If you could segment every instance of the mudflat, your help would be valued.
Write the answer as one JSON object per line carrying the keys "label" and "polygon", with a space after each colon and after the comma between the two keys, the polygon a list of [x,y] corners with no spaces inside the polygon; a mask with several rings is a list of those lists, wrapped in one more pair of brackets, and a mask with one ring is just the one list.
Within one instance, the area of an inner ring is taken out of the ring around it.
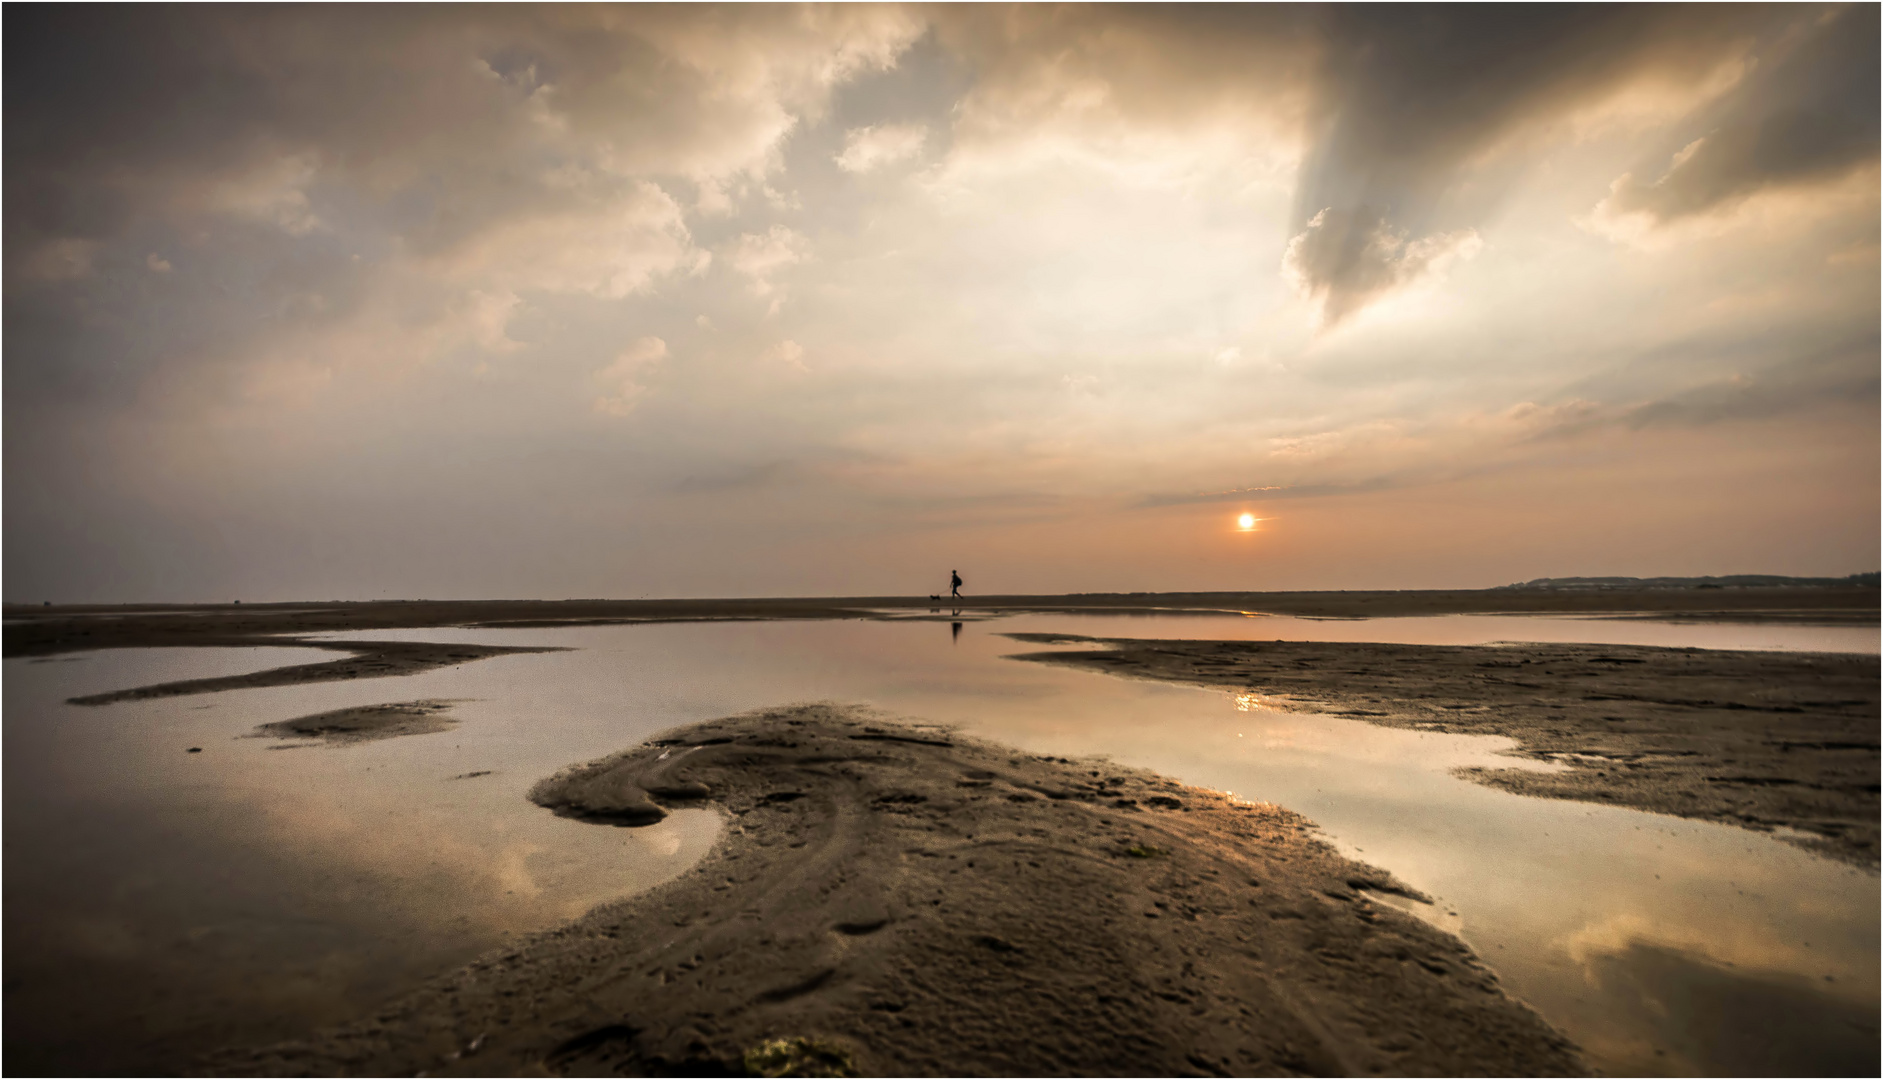
{"label": "mudflat", "polygon": [[[674,621],[869,618],[924,611],[941,606],[925,597],[879,597],[656,600],[299,602],[278,604],[5,606],[4,656],[35,656],[103,648],[193,645],[320,644],[296,639],[305,634],[424,627],[521,628]],[[1793,587],[1712,589],[1671,588],[1434,590],[1428,591],[1138,593],[1025,596],[975,596],[952,602],[952,607],[988,612],[1138,613],[1153,611],[1165,614],[1243,612],[1333,618],[1434,615],[1471,613],[1651,615],[1655,617],[1876,624],[1879,616],[1879,590],[1871,587]]]}
{"label": "mudflat", "polygon": [[1608,645],[1548,644],[1461,647],[1364,643],[1153,641],[1014,633],[1020,642],[1104,644],[1107,649],[1026,654],[1021,659],[1136,677],[1239,689],[1267,704],[1324,712],[1394,727],[1511,737],[1523,755],[1568,766],[1561,772],[1479,769],[1465,771],[1472,779],[1519,794],[1613,804],[1766,831],[1819,853],[1860,865],[1877,866],[1879,806],[1879,659],[1872,655],[1745,652]]}
{"label": "mudflat", "polygon": [[[110,648],[278,646],[320,648],[349,654],[343,658],[227,677],[173,682],[75,698],[73,704],[90,705],[229,690],[413,674],[492,656],[551,649],[526,647],[386,641],[331,641],[307,635],[380,630],[445,627],[517,629],[669,622],[921,618],[940,609],[925,597],[852,597],[668,600],[470,601],[400,601],[162,606],[151,605],[5,606],[4,655],[39,657]],[[1879,618],[1879,591],[1872,587],[1772,587],[1723,589],[1655,588],[1249,593],[1150,593],[972,597],[960,610],[982,613],[1180,614],[1265,613],[1321,618],[1352,618],[1457,614],[1576,614],[1717,621],[1796,622],[1838,625],[1875,625]]]}
{"label": "mudflat", "polygon": [[715,806],[729,817],[728,833],[704,861],[675,881],[437,979],[365,1021],[301,1041],[216,1055],[209,1070],[225,1074],[443,1075],[793,1073],[801,1075],[1574,1074],[1584,1070],[1574,1047],[1511,997],[1462,943],[1394,907],[1421,901],[1386,873],[1342,858],[1299,815],[1109,764],[1040,756],[836,705],[803,705],[699,724],[542,781],[530,796],[555,812],[606,827],[658,821],[673,806]]}

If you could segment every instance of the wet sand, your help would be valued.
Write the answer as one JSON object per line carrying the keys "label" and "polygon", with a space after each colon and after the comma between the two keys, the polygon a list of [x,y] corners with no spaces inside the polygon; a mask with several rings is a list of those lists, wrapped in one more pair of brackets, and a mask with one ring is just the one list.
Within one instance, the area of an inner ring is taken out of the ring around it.
{"label": "wet sand", "polygon": [[733,820],[726,839],[700,864],[673,882],[441,978],[363,1022],[297,1042],[216,1056],[210,1071],[226,1074],[455,1075],[735,1073],[797,1066],[804,1074],[1574,1074],[1584,1069],[1573,1047],[1510,997],[1462,943],[1395,908],[1421,902],[1387,874],[1340,857],[1300,816],[1108,764],[1033,755],[841,706],[780,708],[698,725],[543,781],[531,797],[555,812],[608,826],[651,823],[673,807],[715,805]]}
{"label": "wet sand", "polygon": [[[714,806],[732,815],[732,835],[683,879],[435,981],[356,1026],[265,1050],[228,1050],[211,1064],[223,1073],[730,1071],[790,1065],[886,1073],[1185,1072],[1561,1073],[1583,1068],[1574,1050],[1525,1007],[1509,1000],[1462,943],[1393,908],[1418,903],[1387,876],[1343,859],[1287,809],[1249,805],[1116,766],[1042,758],[929,731],[913,743],[891,723],[828,710],[723,721],[688,731],[689,745],[640,750],[538,787],[537,800],[559,813],[612,825],[649,824],[676,806]],[[1388,726],[1514,737],[1525,753],[1569,766],[1559,774],[1480,769],[1472,778],[1522,794],[1605,802],[1768,830],[1855,864],[1875,866],[1877,847],[1877,658],[1588,646],[1444,647],[1334,643],[1105,642],[1110,651],[1043,654],[1030,659],[1243,691],[1270,705],[1314,707]],[[308,639],[308,633],[432,626],[517,627],[677,621],[922,617],[928,600],[298,605],[163,609],[8,609],[7,655],[166,645],[311,646],[348,653],[342,660],[120,690],[72,700],[84,704],[415,673],[530,648]],[[975,599],[983,611],[1287,612],[1318,617],[1507,611],[1875,623],[1875,590],[1797,589],[1705,592],[1280,594]],[[290,720],[342,739],[442,718],[392,715],[410,702]],[[687,752],[685,769],[664,770],[660,752]]]}
{"label": "wet sand", "polygon": [[1879,805],[1879,658],[1852,654],[1763,653],[1609,645],[1516,645],[1460,647],[1363,643],[1144,641],[1044,634],[1013,634],[1024,642],[1104,644],[1105,651],[1033,653],[1018,658],[1104,671],[1117,675],[1241,689],[1271,706],[1326,712],[1392,727],[1511,737],[1522,755],[1566,765],[1564,772],[1471,769],[1470,778],[1520,794],[1611,804],[1767,831],[1819,853],[1860,865],[1877,866]]}
{"label": "wet sand", "polygon": [[[458,721],[445,715],[455,702],[439,700],[422,700],[345,708],[256,726],[256,736],[288,740],[314,740],[334,745],[344,745],[412,735],[433,734],[457,727]],[[306,742],[289,742],[282,748],[310,744]]]}
{"label": "wet sand", "polygon": [[309,683],[411,675],[489,657],[519,653],[555,651],[551,648],[457,644],[390,642],[351,642],[340,644],[311,640],[257,636],[238,640],[241,646],[266,645],[330,649],[350,653],[345,658],[319,663],[288,666],[237,675],[163,683],[71,698],[69,704],[97,706],[120,702]]}
{"label": "wet sand", "polygon": [[[506,601],[396,601],[271,604],[34,606],[11,604],[5,606],[4,656],[38,656],[101,648],[285,644],[303,634],[427,627],[517,628],[704,620],[872,618],[944,607],[924,596],[754,599]],[[1440,591],[1152,593],[966,597],[946,607],[988,612],[1138,613],[1253,612],[1323,618],[1351,618],[1479,613],[1643,615],[1700,619],[1777,620],[1875,624],[1879,616],[1879,589],[1847,587],[1769,587],[1717,589],[1504,589]]]}

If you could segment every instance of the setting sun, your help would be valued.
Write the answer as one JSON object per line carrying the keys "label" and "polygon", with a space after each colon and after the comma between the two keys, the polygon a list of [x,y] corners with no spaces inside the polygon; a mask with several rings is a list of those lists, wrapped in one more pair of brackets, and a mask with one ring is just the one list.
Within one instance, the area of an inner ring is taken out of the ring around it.
{"label": "setting sun", "polygon": [[1258,519],[1253,514],[1247,513],[1242,513],[1237,520],[1238,527],[1242,530],[1247,531],[1253,530]]}

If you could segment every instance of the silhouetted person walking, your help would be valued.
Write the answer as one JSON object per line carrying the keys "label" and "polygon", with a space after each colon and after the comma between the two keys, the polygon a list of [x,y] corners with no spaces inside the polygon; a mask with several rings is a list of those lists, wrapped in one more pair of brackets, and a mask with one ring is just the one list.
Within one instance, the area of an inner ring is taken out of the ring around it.
{"label": "silhouetted person walking", "polygon": [[957,571],[951,570],[951,598],[959,599],[960,595],[959,590],[963,582]]}

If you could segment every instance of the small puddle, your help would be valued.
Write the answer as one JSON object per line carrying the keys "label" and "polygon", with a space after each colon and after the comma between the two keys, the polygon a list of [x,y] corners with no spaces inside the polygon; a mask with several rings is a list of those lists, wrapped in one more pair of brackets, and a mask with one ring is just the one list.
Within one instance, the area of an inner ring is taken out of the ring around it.
{"label": "small puddle", "polygon": [[[1509,740],[1380,728],[1355,719],[1278,711],[1253,697],[1006,660],[1025,648],[999,635],[1016,629],[1144,637],[1142,618],[1021,616],[953,626],[922,621],[677,624],[510,631],[431,629],[330,636],[573,647],[576,651],[498,657],[410,677],[247,690],[83,709],[60,704],[66,696],[179,677],[156,659],[104,652],[70,665],[6,661],[7,1008],[9,1065],[110,1070],[103,1032],[142,1031],[175,1060],[237,1037],[266,1040],[355,1015],[479,951],[666,880],[699,857],[718,833],[713,814],[688,811],[651,830],[615,830],[556,818],[524,800],[528,785],[557,769],[632,745],[667,727],[795,700],[854,700],[1053,755],[1097,754],[1304,813],[1347,853],[1387,869],[1439,901],[1417,912],[1471,942],[1514,992],[1579,1041],[1604,1071],[1642,1074],[1876,1071],[1878,878],[1748,832],[1608,807],[1517,797],[1450,776],[1460,766],[1550,768],[1507,756]],[[452,699],[455,729],[371,743],[277,751],[249,736],[255,725],[348,707]],[[1230,636],[1187,617],[1170,619],[1189,637]]]}

